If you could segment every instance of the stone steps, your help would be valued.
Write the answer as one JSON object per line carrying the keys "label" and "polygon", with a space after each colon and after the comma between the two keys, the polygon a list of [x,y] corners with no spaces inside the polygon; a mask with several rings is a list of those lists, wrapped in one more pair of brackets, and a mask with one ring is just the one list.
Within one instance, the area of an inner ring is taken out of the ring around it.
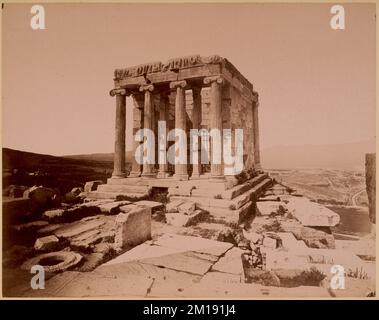
{"label": "stone steps", "polygon": [[237,209],[231,209],[230,205],[230,201],[221,199],[214,199],[195,197],[175,196],[170,197],[170,201],[180,200],[185,201],[192,201],[196,203],[196,207],[203,210],[208,211],[214,218],[230,222],[238,223],[239,221],[243,220],[247,212],[253,204],[253,202],[249,201],[239,208]]}
{"label": "stone steps", "polygon": [[138,185],[145,185],[147,184],[142,181],[141,183],[141,178],[137,177],[138,178],[121,178],[123,179],[109,178],[107,180],[107,185],[127,185],[131,186]]}
{"label": "stone steps", "polygon": [[126,185],[120,184],[121,185],[112,184],[104,184],[98,186],[97,191],[102,192],[110,192],[129,193],[141,193],[143,194],[148,193],[149,189],[147,186]]}
{"label": "stone steps", "polygon": [[147,198],[148,197],[148,193],[133,193],[129,192],[126,194],[127,193],[113,192],[108,192],[92,191],[87,194],[87,198],[92,199],[100,200],[101,199],[115,199],[118,197],[122,197],[122,200],[127,200],[134,201],[143,200]]}
{"label": "stone steps", "polygon": [[270,179],[269,179],[267,174],[261,174],[256,177],[247,181],[244,183],[240,185],[238,185],[228,190],[224,191],[220,194],[223,199],[228,199],[230,200],[235,198],[249,190],[253,187],[254,187],[260,183],[267,178],[270,182],[272,180]]}
{"label": "stone steps", "polygon": [[244,206],[248,202],[250,201],[271,184],[271,179],[266,179],[254,187],[244,193],[233,199],[218,199],[208,196],[209,197],[201,196],[194,196],[194,191],[197,189],[192,190],[192,196],[184,194],[176,194],[170,192],[171,196],[171,201],[175,199],[181,200],[192,201],[197,203],[203,206],[228,209],[231,210],[236,210]]}

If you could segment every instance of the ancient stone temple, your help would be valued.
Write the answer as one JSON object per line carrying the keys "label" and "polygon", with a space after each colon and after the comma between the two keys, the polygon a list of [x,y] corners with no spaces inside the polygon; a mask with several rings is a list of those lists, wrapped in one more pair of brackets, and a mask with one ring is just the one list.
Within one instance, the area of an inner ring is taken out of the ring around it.
{"label": "ancient stone temple", "polygon": [[[143,128],[152,129],[156,137],[158,133],[158,121],[167,121],[167,131],[178,127],[188,133],[190,129],[231,129],[232,134],[236,129],[243,129],[243,172],[248,180],[250,172],[261,173],[260,183],[263,178],[261,170],[259,147],[258,100],[258,93],[253,90],[253,85],[226,59],[216,55],[207,57],[193,56],[175,58],[163,63],[159,61],[121,69],[116,69],[114,73],[114,87],[109,94],[116,99],[116,120],[114,166],[113,175],[105,185],[100,185],[96,192],[90,192],[93,198],[109,198],[123,195],[127,197],[147,195],[153,187],[168,188],[171,196],[194,196],[195,190],[201,193],[201,188],[212,198],[222,198],[222,193],[240,184],[241,180],[225,175],[226,167],[223,162],[214,164],[212,155],[207,163],[200,161],[200,154],[196,162],[170,164],[169,162],[157,164],[163,150],[156,146],[155,154],[156,164],[138,163],[133,157],[131,171],[127,172],[125,161],[126,97],[131,97],[133,101],[133,135]],[[202,136],[199,142],[199,152],[204,144],[209,143],[212,153],[212,139],[206,139]],[[134,141],[134,153],[142,142]],[[169,141],[166,147],[171,146]]]}

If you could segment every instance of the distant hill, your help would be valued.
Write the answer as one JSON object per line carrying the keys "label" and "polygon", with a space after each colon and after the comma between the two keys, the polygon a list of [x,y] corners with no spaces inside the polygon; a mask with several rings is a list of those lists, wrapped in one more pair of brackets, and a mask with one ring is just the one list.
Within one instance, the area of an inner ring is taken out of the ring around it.
{"label": "distant hill", "polygon": [[58,188],[63,194],[78,186],[83,187],[86,181],[101,180],[105,182],[111,175],[113,170],[113,158],[96,157],[91,155],[74,157],[76,156],[62,157],[34,153],[4,148],[2,149],[3,161],[3,189],[10,185],[21,185],[25,186],[42,185],[48,187]]}
{"label": "distant hill", "polygon": [[279,169],[290,168],[331,168],[347,170],[363,170],[365,165],[365,154],[375,152],[375,141],[364,141],[345,144],[323,145],[284,146],[274,147],[263,149],[261,151],[261,157],[262,167],[270,169],[275,168]]}
{"label": "distant hill", "polygon": [[78,165],[87,166],[96,165],[96,166],[104,164],[104,165],[109,166],[113,161],[113,154],[80,155],[76,156],[67,156],[62,157],[16,150],[8,148],[2,148],[3,164],[3,169],[22,168],[35,168],[49,166],[55,166]]}
{"label": "distant hill", "polygon": [[46,164],[48,162],[55,162],[62,161],[62,158],[50,155],[21,151],[8,148],[2,148],[2,153],[3,169],[13,168],[30,167],[38,166],[42,164]]}
{"label": "distant hill", "polygon": [[[113,162],[114,158],[114,154],[112,153],[93,153],[95,154],[91,154],[71,155],[67,155],[62,157],[68,159],[83,160],[89,160],[98,161]],[[127,151],[126,154],[126,160],[127,162],[131,162],[132,156],[132,151]]]}

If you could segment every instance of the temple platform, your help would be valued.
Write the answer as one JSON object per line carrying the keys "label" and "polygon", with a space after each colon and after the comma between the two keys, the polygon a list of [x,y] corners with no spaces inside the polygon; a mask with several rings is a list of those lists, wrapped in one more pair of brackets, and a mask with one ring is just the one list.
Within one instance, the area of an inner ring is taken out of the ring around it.
{"label": "temple platform", "polygon": [[112,199],[136,201],[149,199],[155,188],[163,189],[167,189],[169,201],[195,202],[197,208],[208,211],[214,218],[228,222],[238,222],[243,220],[249,215],[257,197],[266,189],[272,185],[272,181],[267,174],[261,173],[253,178],[237,185],[231,186],[226,179],[214,180],[205,175],[199,178],[182,181],[173,177],[165,178],[147,178],[143,177],[131,178],[112,178],[108,179],[107,184],[99,185],[96,191],[89,192],[87,196],[88,200],[108,199]]}

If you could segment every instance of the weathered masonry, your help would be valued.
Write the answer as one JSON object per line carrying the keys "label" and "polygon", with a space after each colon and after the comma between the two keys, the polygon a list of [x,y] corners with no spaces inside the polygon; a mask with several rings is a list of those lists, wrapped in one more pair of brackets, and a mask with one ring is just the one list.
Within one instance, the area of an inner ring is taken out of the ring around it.
{"label": "weathered masonry", "polygon": [[[191,129],[223,129],[228,128],[232,130],[239,128],[244,130],[244,169],[255,168],[260,170],[258,115],[258,94],[253,90],[253,86],[227,59],[217,56],[203,57],[193,56],[171,59],[167,63],[157,62],[145,64],[129,68],[115,70],[115,88],[109,93],[116,98],[116,128],[115,151],[113,178],[126,178],[125,161],[125,97],[131,95],[134,101],[133,120],[133,134],[142,128],[148,128],[154,131],[157,137],[157,126],[158,120],[168,122],[169,129],[180,128],[187,132]],[[154,166],[150,164],[140,165],[135,160],[129,177],[149,177],[166,178],[171,176],[185,180],[198,178],[208,170],[208,166],[199,164],[178,164],[171,170],[169,165]],[[212,157],[210,157],[210,178],[219,178],[224,176],[223,165],[211,163]],[[137,147],[140,142],[134,142],[134,152]],[[158,150],[155,154],[157,159],[159,155]]]}

